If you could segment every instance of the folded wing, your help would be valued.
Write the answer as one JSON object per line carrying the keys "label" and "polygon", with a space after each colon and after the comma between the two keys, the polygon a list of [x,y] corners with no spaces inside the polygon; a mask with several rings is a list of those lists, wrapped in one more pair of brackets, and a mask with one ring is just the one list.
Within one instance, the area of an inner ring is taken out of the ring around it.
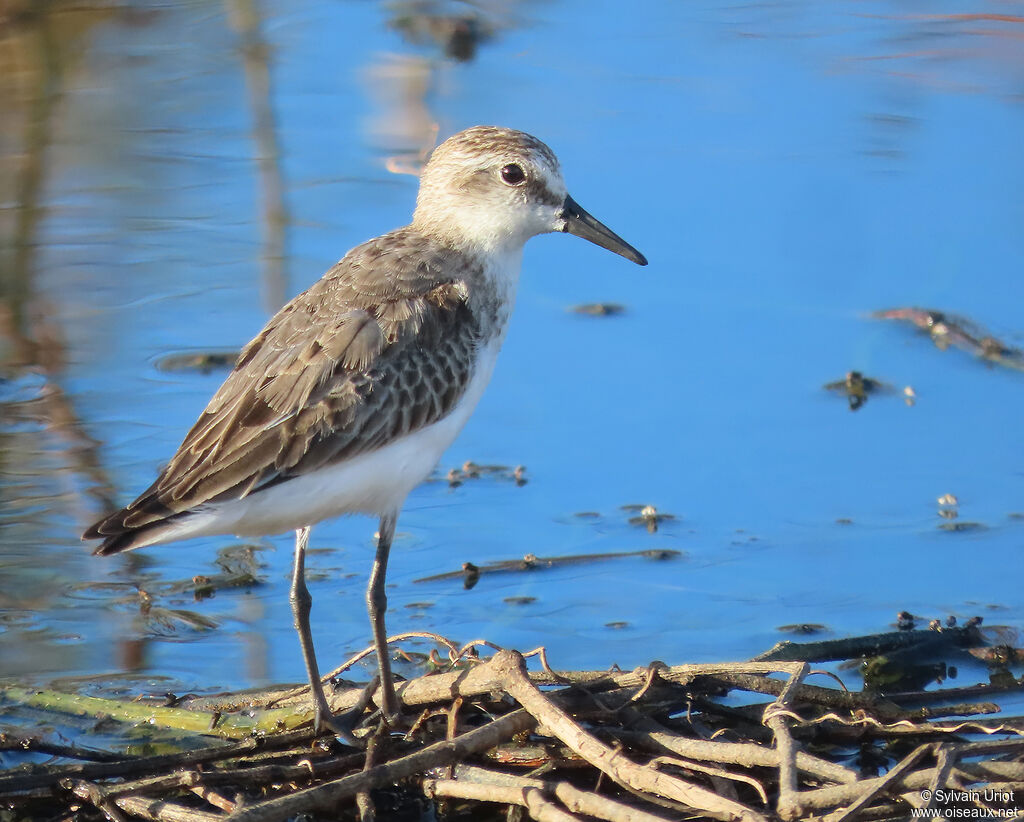
{"label": "folded wing", "polygon": [[[127,507],[100,521],[85,533],[84,538],[106,538],[96,553],[112,553],[142,544],[141,532],[151,530],[202,505],[243,497],[274,484],[377,448],[439,420],[454,408],[470,379],[475,350],[480,341],[480,326],[469,306],[466,279],[453,279],[451,254],[401,230],[356,248],[312,287],[285,306],[242,352],[233,370],[154,484]],[[384,266],[391,275],[380,276]]]}

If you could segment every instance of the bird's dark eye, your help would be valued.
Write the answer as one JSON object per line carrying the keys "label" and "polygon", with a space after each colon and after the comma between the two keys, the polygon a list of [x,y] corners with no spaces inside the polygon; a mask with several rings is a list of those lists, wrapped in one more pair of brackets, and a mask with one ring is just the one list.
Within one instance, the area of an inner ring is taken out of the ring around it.
{"label": "bird's dark eye", "polygon": [[521,184],[526,178],[525,171],[517,164],[509,164],[502,167],[500,174],[503,181],[507,184],[513,186]]}

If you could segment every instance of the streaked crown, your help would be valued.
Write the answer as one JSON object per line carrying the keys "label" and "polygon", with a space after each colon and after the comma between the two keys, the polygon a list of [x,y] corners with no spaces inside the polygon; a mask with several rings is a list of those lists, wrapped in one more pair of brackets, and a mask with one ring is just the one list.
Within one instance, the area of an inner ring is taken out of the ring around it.
{"label": "streaked crown", "polygon": [[425,232],[441,238],[457,247],[472,247],[485,252],[515,248],[536,234],[564,230],[559,216],[567,193],[556,156],[542,141],[523,132],[500,127],[477,126],[454,135],[436,148],[422,174],[413,224]]}

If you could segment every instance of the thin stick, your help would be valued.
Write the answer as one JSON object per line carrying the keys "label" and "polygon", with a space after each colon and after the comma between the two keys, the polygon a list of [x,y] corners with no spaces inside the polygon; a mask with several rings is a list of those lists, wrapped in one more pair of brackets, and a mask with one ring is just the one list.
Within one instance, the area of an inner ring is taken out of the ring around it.
{"label": "thin stick", "polygon": [[789,680],[776,700],[765,709],[763,723],[772,730],[775,736],[776,749],[779,754],[779,794],[777,802],[777,811],[783,819],[791,819],[799,815],[798,784],[796,760],[797,748],[786,722],[787,718],[793,716],[789,708],[797,688],[810,669],[804,662],[798,670],[792,672]]}
{"label": "thin stick", "polygon": [[502,651],[495,656],[490,664],[503,673],[506,691],[534,716],[541,725],[579,755],[615,781],[637,791],[663,796],[702,810],[716,819],[765,822],[765,817],[738,803],[721,798],[711,791],[677,778],[637,764],[608,747],[584,730],[533,685],[528,678],[522,656],[516,651]]}
{"label": "thin stick", "polygon": [[[382,719],[374,733],[369,737],[363,771],[369,771],[378,764],[383,740],[387,730],[387,723]],[[369,791],[369,789],[356,793],[355,801],[359,814],[360,822],[376,822],[376,810]]]}
{"label": "thin stick", "polygon": [[715,768],[698,762],[672,757],[662,756],[651,760],[648,764],[652,766],[671,765],[686,770],[690,770],[705,773],[711,776],[717,777],[724,781],[730,781],[741,782],[755,788],[763,803],[767,805],[769,800],[761,783],[755,779],[744,774],[738,774],[719,768]]}
{"label": "thin stick", "polygon": [[[685,758],[750,767],[768,767],[777,768],[779,764],[779,754],[777,750],[753,743],[717,741],[684,737],[671,731],[633,708],[620,708],[620,713],[637,731],[615,731],[616,736],[628,739],[647,741]],[[801,751],[796,754],[796,765],[798,770],[821,779],[842,783],[851,783],[857,781],[857,772],[845,767]]]}
{"label": "thin stick", "polygon": [[644,810],[627,806],[595,793],[581,790],[566,782],[559,782],[554,785],[553,790],[557,798],[562,801],[570,811],[576,811],[583,814],[610,822],[664,822],[664,817],[654,815]]}
{"label": "thin stick", "polygon": [[435,767],[439,767],[495,746],[509,739],[517,733],[534,726],[535,720],[525,711],[517,710],[453,740],[435,743],[422,750],[396,760],[324,785],[317,786],[241,809],[228,818],[236,822],[277,822],[302,813],[336,806],[342,801],[361,791],[383,786]]}
{"label": "thin stick", "polygon": [[237,802],[231,800],[219,793],[206,786],[198,785],[189,788],[189,790],[210,804],[224,811],[229,813],[235,810],[237,806]]}
{"label": "thin stick", "polygon": [[[907,756],[898,764],[890,770],[868,790],[847,807],[828,816],[829,822],[851,822],[881,793],[899,784],[906,775],[912,771],[919,761],[927,755],[934,753],[937,747],[937,743],[929,743],[918,747]],[[939,769],[935,768],[937,775]]]}
{"label": "thin stick", "polygon": [[929,798],[925,804],[925,808],[931,808],[937,803],[936,794],[939,790],[944,787],[951,771],[956,761],[956,757],[952,756],[949,746],[944,745],[939,747],[935,770],[935,774],[929,784]]}
{"label": "thin stick", "polygon": [[[580,790],[562,781],[552,786],[538,780],[522,778],[515,780],[514,784],[503,785],[450,779],[424,779],[424,792],[429,797],[442,797],[466,799],[527,807],[534,819],[542,818],[534,814],[528,803],[532,797],[536,806],[540,806],[537,795],[543,798],[542,788],[546,786],[569,810],[609,822],[666,822],[665,818],[607,799],[596,794]],[[561,818],[577,818],[560,810]],[[548,807],[555,807],[548,801]]]}
{"label": "thin stick", "polygon": [[142,796],[123,796],[114,800],[117,806],[128,813],[153,822],[222,822],[226,818],[222,815],[210,813],[159,799]]}
{"label": "thin stick", "polygon": [[541,790],[534,788],[528,788],[522,792],[524,799],[524,804],[531,817],[538,822],[581,822],[579,818],[563,810],[546,798]]}
{"label": "thin stick", "polygon": [[49,767],[44,771],[0,775],[0,795],[44,786],[55,785],[67,778],[89,780],[129,776],[142,773],[162,772],[195,764],[228,759],[258,750],[273,750],[298,742],[307,741],[313,737],[312,730],[305,729],[266,737],[252,737],[233,743],[178,753],[132,758],[123,758],[117,761],[98,763],[77,763]]}
{"label": "thin stick", "polygon": [[[853,784],[832,786],[801,792],[800,797],[801,806],[804,812],[828,809],[854,802],[866,791],[870,791],[888,779],[888,775],[864,780]],[[952,773],[969,782],[989,782],[996,783],[1016,781],[1024,781],[1024,762],[1005,762],[993,760],[981,762],[963,763]],[[913,791],[928,787],[935,778],[938,768],[924,768],[908,774],[902,779],[902,788]]]}
{"label": "thin stick", "polygon": [[[556,782],[509,774],[469,765],[459,765],[454,768],[456,778],[451,781],[458,785],[477,784],[522,789],[526,787],[541,788],[554,793],[570,810],[611,822],[665,822],[664,818],[644,810],[626,805],[591,791],[582,791],[566,782]],[[424,784],[440,782],[444,780],[425,780]]]}
{"label": "thin stick", "polygon": [[[429,639],[447,648],[450,654],[458,652],[458,645],[445,637],[435,633],[414,631],[393,635],[387,638],[387,644],[392,644],[409,639],[418,638]],[[349,658],[339,666],[321,677],[321,681],[325,682],[339,676],[357,663],[375,652],[375,645],[371,644]],[[310,690],[308,685],[303,685],[274,695],[274,699],[267,703],[268,707],[279,702],[287,702],[297,697],[304,697]]]}
{"label": "thin stick", "polygon": [[113,805],[110,798],[106,796],[102,787],[90,782],[78,780],[72,784],[72,791],[75,795],[91,804],[102,813],[111,822],[127,822],[126,818],[122,815],[118,808]]}

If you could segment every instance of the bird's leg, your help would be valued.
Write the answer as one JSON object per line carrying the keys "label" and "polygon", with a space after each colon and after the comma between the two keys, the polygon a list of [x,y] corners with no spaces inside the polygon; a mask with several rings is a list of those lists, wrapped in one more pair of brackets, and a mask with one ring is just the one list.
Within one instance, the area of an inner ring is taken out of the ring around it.
{"label": "bird's leg", "polygon": [[398,701],[395,693],[388,649],[385,622],[387,603],[385,588],[385,579],[390,548],[394,536],[397,518],[397,511],[381,516],[379,527],[376,556],[371,572],[366,596],[369,616],[373,633],[379,668],[382,712],[385,718],[390,719],[398,715]]}
{"label": "bird's leg", "polygon": [[[358,717],[351,712],[335,717],[327,703],[316,660],[309,619],[312,599],[305,582],[304,563],[306,549],[308,545],[311,530],[309,526],[297,529],[293,570],[290,598],[296,630],[298,634],[315,707],[314,729],[318,734],[322,727],[328,727],[349,744],[357,744],[350,732]],[[362,714],[362,705],[358,711]]]}

